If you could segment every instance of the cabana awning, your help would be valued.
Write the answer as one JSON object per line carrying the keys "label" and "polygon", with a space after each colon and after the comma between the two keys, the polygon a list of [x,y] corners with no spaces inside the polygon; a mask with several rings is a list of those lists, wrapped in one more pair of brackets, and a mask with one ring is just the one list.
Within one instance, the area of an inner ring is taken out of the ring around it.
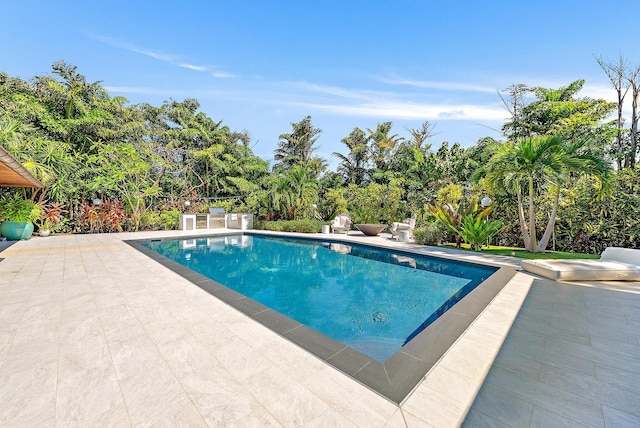
{"label": "cabana awning", "polygon": [[4,148],[0,147],[0,186],[41,188],[44,187],[42,183],[34,177],[10,154]]}

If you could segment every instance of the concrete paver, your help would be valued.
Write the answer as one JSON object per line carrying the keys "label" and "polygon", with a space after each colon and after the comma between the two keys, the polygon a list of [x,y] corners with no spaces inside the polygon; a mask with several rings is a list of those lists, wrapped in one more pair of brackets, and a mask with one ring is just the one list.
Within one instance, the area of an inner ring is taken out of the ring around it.
{"label": "concrete paver", "polygon": [[[544,426],[549,423],[597,426],[632,426],[640,420],[640,354],[640,284],[601,283],[565,284],[540,279],[519,272],[399,406],[395,405],[123,243],[127,239],[191,235],[185,232],[145,232],[116,234],[55,236],[16,243],[1,253],[0,270],[0,426],[137,426],[141,425],[232,426],[461,426]],[[374,242],[397,248],[418,248],[422,253],[452,254],[452,250],[412,246],[383,239],[349,235],[344,240]],[[462,258],[482,261],[483,255],[465,253]],[[509,258],[492,258],[499,263],[515,263]]]}

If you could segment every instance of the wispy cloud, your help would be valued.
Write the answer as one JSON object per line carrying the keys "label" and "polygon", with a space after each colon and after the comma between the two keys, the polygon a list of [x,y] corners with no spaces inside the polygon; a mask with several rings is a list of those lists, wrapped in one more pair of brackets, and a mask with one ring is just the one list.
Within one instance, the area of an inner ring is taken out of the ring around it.
{"label": "wispy cloud", "polygon": [[595,85],[585,84],[582,90],[578,95],[586,96],[595,99],[603,99],[612,102],[617,102],[617,95],[615,90],[611,86]]}
{"label": "wispy cloud", "polygon": [[[594,99],[603,99],[612,102],[617,102],[617,96],[615,91],[610,84],[599,84],[589,83],[589,82],[597,79],[588,79],[581,90],[577,93],[576,97],[588,97]],[[574,79],[569,79],[561,80],[557,78],[553,79],[538,78],[534,77],[530,78],[515,77],[510,80],[514,82],[520,82],[527,85],[530,88],[538,87],[549,88],[559,88],[568,86]],[[531,95],[532,99],[536,97]]]}
{"label": "wispy cloud", "polygon": [[341,87],[304,82],[282,82],[277,85],[293,93],[302,91],[306,96],[310,93],[318,94],[322,96],[330,96],[347,99],[358,99],[363,100],[375,98],[376,99],[387,95],[389,95],[379,91],[346,89]]}
{"label": "wispy cloud", "polygon": [[121,94],[134,94],[153,95],[174,97],[177,96],[192,96],[192,91],[188,91],[176,89],[162,89],[147,87],[119,86],[106,86],[105,89],[110,92]]}
{"label": "wispy cloud", "polygon": [[202,72],[210,72],[214,77],[225,78],[235,77],[233,74],[220,71],[218,67],[192,64],[181,61],[179,57],[177,56],[155,51],[138,47],[128,42],[115,38],[89,33],[84,33],[89,37],[114,47],[146,56],[186,69]]}
{"label": "wispy cloud", "polygon": [[327,104],[299,103],[298,105],[313,109],[342,115],[372,117],[412,120],[504,120],[507,115],[504,109],[498,107],[466,104],[453,105],[424,104],[387,102],[383,103],[350,105],[346,104]]}
{"label": "wispy cloud", "polygon": [[503,121],[509,115],[497,99],[486,103],[461,102],[435,103],[424,102],[423,98],[410,93],[386,91],[348,89],[337,86],[325,85],[303,82],[282,82],[270,83],[262,81],[260,85],[249,89],[245,87],[228,87],[214,90],[208,89],[174,90],[143,87],[108,87],[109,91],[125,94],[138,94],[180,97],[196,96],[203,101],[210,98],[218,100],[224,99],[230,102],[240,102],[251,99],[254,104],[271,105],[277,109],[294,108],[313,113],[314,111],[344,116],[370,117],[382,120],[452,120]]}
{"label": "wispy cloud", "polygon": [[234,74],[226,72],[220,71],[213,71],[212,73],[214,77],[221,78],[231,78],[236,77]]}
{"label": "wispy cloud", "polygon": [[283,103],[320,111],[343,115],[413,120],[417,119],[432,120],[504,120],[508,114],[497,100],[493,103],[482,104],[462,103],[430,103],[418,100],[424,97],[410,93],[387,91],[345,89],[340,87],[315,84],[303,82],[291,82],[284,84],[288,93],[280,98]]}
{"label": "wispy cloud", "polygon": [[396,77],[378,77],[377,80],[383,83],[392,85],[407,86],[419,88],[452,91],[482,92],[491,93],[496,93],[497,88],[473,84],[458,82],[447,82],[429,81],[415,80]]}
{"label": "wispy cloud", "polygon": [[175,65],[177,65],[181,67],[197,71],[209,71],[210,69],[209,67],[205,66],[196,65],[184,63],[179,63]]}

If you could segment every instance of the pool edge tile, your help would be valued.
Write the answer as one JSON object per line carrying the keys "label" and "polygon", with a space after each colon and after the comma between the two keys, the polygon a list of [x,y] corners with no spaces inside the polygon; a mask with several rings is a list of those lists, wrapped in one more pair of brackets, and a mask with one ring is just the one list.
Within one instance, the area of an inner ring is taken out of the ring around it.
{"label": "pool edge tile", "polygon": [[[205,291],[314,355],[395,404],[399,405],[423,378],[448,349],[469,326],[516,273],[516,269],[512,267],[499,267],[497,271],[458,302],[383,363],[379,362],[292,319],[274,311],[267,307],[221,284],[195,273],[189,269],[158,254],[142,244],[151,240],[129,240],[124,242],[188,280]],[[418,256],[426,256],[418,252],[392,249],[369,244],[359,244],[389,251],[397,251]],[[324,241],[315,236],[303,239]],[[475,261],[462,263],[483,265]],[[487,262],[487,266],[498,267]],[[228,235],[247,234],[243,232]],[[445,259],[447,257],[427,256]]]}

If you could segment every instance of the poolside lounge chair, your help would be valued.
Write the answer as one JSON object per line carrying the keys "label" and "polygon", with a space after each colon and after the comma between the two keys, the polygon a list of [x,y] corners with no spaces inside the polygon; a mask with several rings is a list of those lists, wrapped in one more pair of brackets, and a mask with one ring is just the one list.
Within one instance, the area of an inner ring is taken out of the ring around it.
{"label": "poolside lounge chair", "polygon": [[398,239],[399,232],[404,231],[408,231],[410,236],[412,237],[415,226],[416,220],[416,216],[412,214],[412,217],[406,219],[402,222],[393,222],[390,227],[392,238]]}
{"label": "poolside lounge chair", "polygon": [[628,281],[640,281],[640,250],[615,247],[608,247],[602,252],[600,260],[525,260],[520,263],[523,270],[554,280],[581,281],[607,280]]}
{"label": "poolside lounge chair", "polygon": [[350,230],[351,224],[351,220],[349,216],[345,214],[341,214],[335,218],[332,224],[331,223],[331,228],[333,233],[346,233]]}

